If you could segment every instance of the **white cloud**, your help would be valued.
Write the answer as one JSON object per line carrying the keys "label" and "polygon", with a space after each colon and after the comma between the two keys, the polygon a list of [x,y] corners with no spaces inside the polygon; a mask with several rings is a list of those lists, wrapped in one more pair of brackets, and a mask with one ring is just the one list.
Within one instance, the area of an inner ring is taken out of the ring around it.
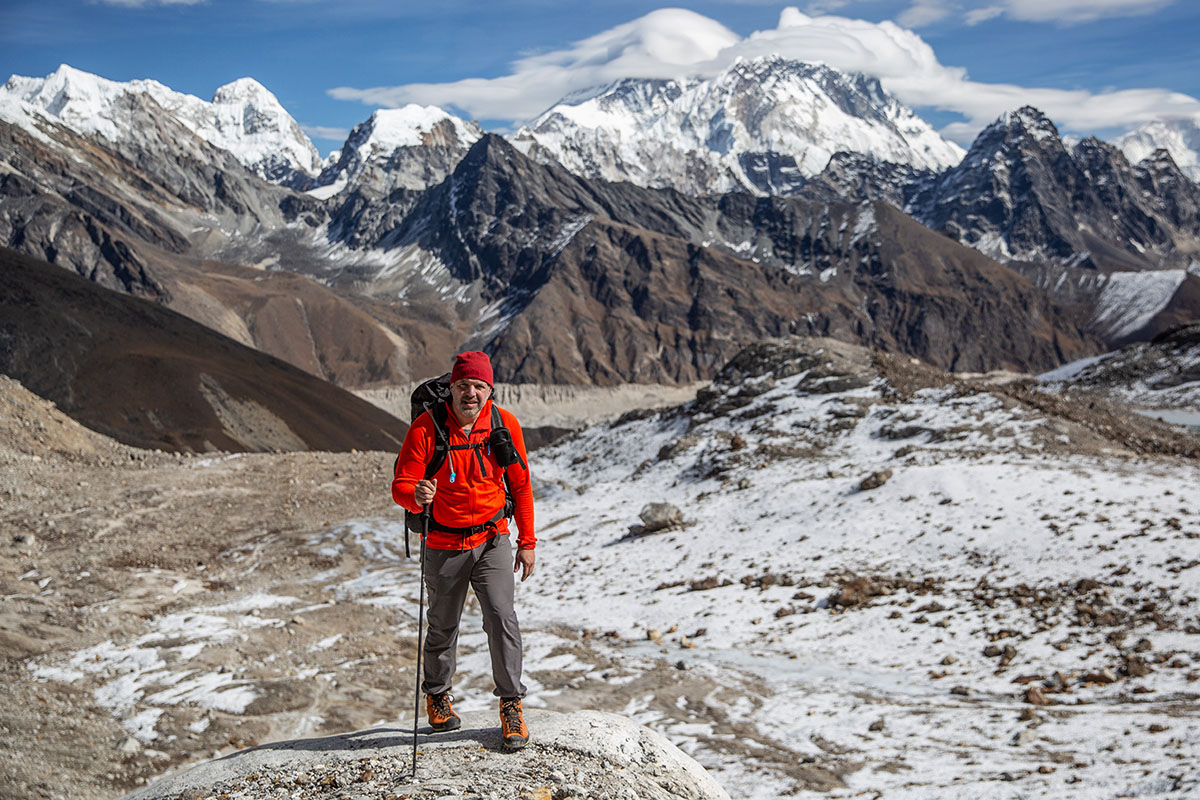
{"label": "white cloud", "polygon": [[706,69],[703,65],[738,43],[740,37],[716,21],[685,9],[662,9],[572,44],[569,48],[521,58],[514,62],[512,74],[494,79],[473,78],[449,83],[418,83],[401,86],[360,89],[340,87],[328,91],[336,99],[358,99],[367,104],[395,107],[411,103],[455,106],[478,118],[518,120],[535,116],[568,93],[608,83],[624,77],[675,78]]}
{"label": "white cloud", "polygon": [[955,9],[955,5],[945,0],[914,0],[913,4],[907,9],[897,16],[896,21],[903,26],[912,28],[925,26],[941,20],[951,15]]}
{"label": "white cloud", "polygon": [[[967,14],[967,22],[972,23],[1003,14],[1014,19],[1035,22],[1058,22],[1068,24],[1088,22],[1103,18],[1136,15],[1152,13],[1173,4],[1177,0],[1004,0],[999,4]],[[987,16],[978,16],[983,12],[989,12]]]}
{"label": "white cloud", "polygon": [[975,25],[985,21],[1002,15],[1005,11],[1003,6],[992,5],[968,11],[965,15],[965,19],[968,25]]}
{"label": "white cloud", "polygon": [[[447,83],[361,89],[341,88],[330,90],[330,96],[384,106],[399,106],[410,102],[457,107],[480,119],[521,120],[533,117],[570,92],[606,84],[624,77],[657,78],[712,76],[738,59],[774,54],[797,60],[823,63],[840,70],[872,75],[905,104],[957,112],[966,119],[943,132],[963,143],[1005,111],[1031,104],[1049,115],[1063,129],[1083,133],[1112,128],[1130,128],[1153,119],[1186,117],[1200,113],[1200,102],[1186,94],[1155,88],[1094,92],[976,82],[970,80],[964,68],[940,64],[932,48],[917,34],[891,21],[873,22],[834,16],[810,16],[793,7],[782,11],[777,27],[741,38],[715,21],[690,11],[665,8],[552,52],[520,58],[512,64],[512,73],[498,78],[475,78]],[[1040,0],[1063,10],[1068,0]],[[1114,7],[1119,0],[1092,2]],[[1007,0],[1006,9],[1025,0]]]}
{"label": "white cloud", "polygon": [[301,124],[302,131],[311,138],[315,139],[334,140],[344,141],[349,135],[349,130],[344,128],[314,125],[307,125]]}

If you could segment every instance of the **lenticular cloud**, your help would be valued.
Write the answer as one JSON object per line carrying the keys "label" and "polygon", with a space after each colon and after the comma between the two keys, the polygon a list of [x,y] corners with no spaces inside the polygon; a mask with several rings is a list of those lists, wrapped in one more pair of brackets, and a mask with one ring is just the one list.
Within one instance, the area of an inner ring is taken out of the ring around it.
{"label": "lenticular cloud", "polygon": [[873,22],[829,15],[814,16],[786,7],[774,29],[755,32],[743,38],[716,21],[685,9],[662,9],[550,52],[514,60],[511,74],[495,78],[475,78],[443,83],[420,83],[363,89],[340,87],[328,91],[332,97],[388,107],[414,103],[451,106],[477,118],[518,122],[533,118],[565,96],[626,78],[663,79],[714,76],[739,59],[770,55],[826,65],[845,72],[861,73],[878,78],[886,89],[909,106],[930,107],[960,113],[965,120],[951,124],[942,133],[965,142],[1002,112],[1033,104],[1058,122],[1063,129],[1086,133],[1112,127],[1130,128],[1155,119],[1200,116],[1200,100],[1163,89],[1130,89],[1102,93],[971,82],[964,68],[942,65],[931,47],[917,34],[891,21]]}

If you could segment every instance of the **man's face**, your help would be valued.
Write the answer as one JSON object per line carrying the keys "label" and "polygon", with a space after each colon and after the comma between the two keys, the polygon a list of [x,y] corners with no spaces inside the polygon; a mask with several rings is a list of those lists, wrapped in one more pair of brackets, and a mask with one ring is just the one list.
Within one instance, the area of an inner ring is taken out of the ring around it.
{"label": "man's face", "polygon": [[465,378],[451,384],[452,407],[460,422],[464,424],[469,424],[474,422],[491,393],[491,387],[481,379]]}

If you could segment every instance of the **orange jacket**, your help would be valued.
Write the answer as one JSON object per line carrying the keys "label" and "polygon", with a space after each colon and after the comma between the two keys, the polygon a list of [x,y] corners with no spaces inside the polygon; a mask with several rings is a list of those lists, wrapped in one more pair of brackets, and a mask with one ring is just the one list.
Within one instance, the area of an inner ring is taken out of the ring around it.
{"label": "orange jacket", "polygon": [[[482,451],[471,449],[451,450],[436,475],[437,489],[431,505],[433,518],[443,525],[460,528],[484,524],[504,507],[505,489],[500,467],[486,445],[491,429],[491,399],[483,407],[469,435],[458,426],[453,410],[448,408],[447,431],[450,445],[481,443]],[[410,426],[397,461],[392,487],[394,501],[409,511],[419,514],[423,509],[414,501],[415,484],[424,478],[425,469],[433,454],[436,432],[430,413],[422,413]],[[529,471],[519,463],[507,467],[508,484],[515,503],[514,517],[519,531],[517,542],[518,548],[531,549],[536,545],[532,494]],[[470,550],[498,534],[508,532],[508,520],[502,517],[493,528],[470,536],[431,529],[426,542],[430,548],[445,550]],[[525,465],[529,464],[521,428],[515,417],[505,409],[499,409],[501,420],[510,432],[515,446]],[[486,476],[481,468],[476,452],[482,452]]]}

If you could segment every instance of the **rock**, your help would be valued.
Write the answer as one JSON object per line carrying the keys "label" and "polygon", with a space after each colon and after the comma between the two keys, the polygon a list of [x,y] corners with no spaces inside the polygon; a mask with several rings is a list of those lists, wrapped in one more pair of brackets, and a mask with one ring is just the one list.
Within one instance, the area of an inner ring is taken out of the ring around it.
{"label": "rock", "polygon": [[1046,696],[1043,690],[1037,686],[1032,685],[1027,687],[1024,693],[1024,698],[1025,702],[1035,705],[1049,705],[1050,701]]}
{"label": "rock", "polygon": [[881,718],[874,721],[869,725],[868,730],[872,732],[877,732],[885,730],[885,720]]}
{"label": "rock", "polygon": [[1025,728],[1014,735],[1012,742],[1013,746],[1027,746],[1037,741],[1038,737],[1037,733],[1032,728]]}
{"label": "rock", "polygon": [[[279,742],[243,750],[165,778],[126,796],[124,800],[159,800],[195,796],[266,797],[262,787],[287,786],[298,773],[307,773],[315,782],[348,780],[363,797],[432,797],[477,795],[481,786],[496,797],[551,799],[578,797],[635,798],[651,800],[729,800],[729,796],[701,766],[660,735],[621,716],[591,710],[566,714],[531,708],[524,712],[532,734],[530,743],[516,754],[504,751],[492,711],[462,712],[463,727],[451,737],[419,734],[417,779],[410,778],[411,737],[397,734],[406,724],[401,722],[359,732],[314,739]],[[533,774],[571,775],[575,784],[555,788],[529,778]],[[360,781],[369,762],[371,778]]]}
{"label": "rock", "polygon": [[973,695],[973,690],[965,686],[958,685],[951,688],[950,693],[954,695],[969,697]]}
{"label": "rock", "polygon": [[862,479],[858,487],[860,491],[866,491],[875,489],[880,487],[893,477],[893,472],[889,469],[877,471]]}
{"label": "rock", "polygon": [[643,533],[651,533],[681,526],[683,521],[681,510],[672,504],[663,502],[652,502],[643,507],[639,515],[643,525]]}
{"label": "rock", "polygon": [[124,736],[117,742],[116,749],[120,752],[129,755],[133,755],[141,752],[142,748],[141,743],[135,738],[131,736]]}
{"label": "rock", "polygon": [[855,577],[842,584],[838,591],[828,598],[828,605],[836,607],[851,607],[864,604],[871,598],[884,594],[884,588],[876,581],[869,578]]}
{"label": "rock", "polygon": [[1128,677],[1133,678],[1142,677],[1151,673],[1153,670],[1144,660],[1136,656],[1131,655],[1126,657],[1120,671]]}
{"label": "rock", "polygon": [[661,641],[662,637],[662,632],[657,629],[649,629],[647,632],[647,639],[653,642],[657,642]]}

